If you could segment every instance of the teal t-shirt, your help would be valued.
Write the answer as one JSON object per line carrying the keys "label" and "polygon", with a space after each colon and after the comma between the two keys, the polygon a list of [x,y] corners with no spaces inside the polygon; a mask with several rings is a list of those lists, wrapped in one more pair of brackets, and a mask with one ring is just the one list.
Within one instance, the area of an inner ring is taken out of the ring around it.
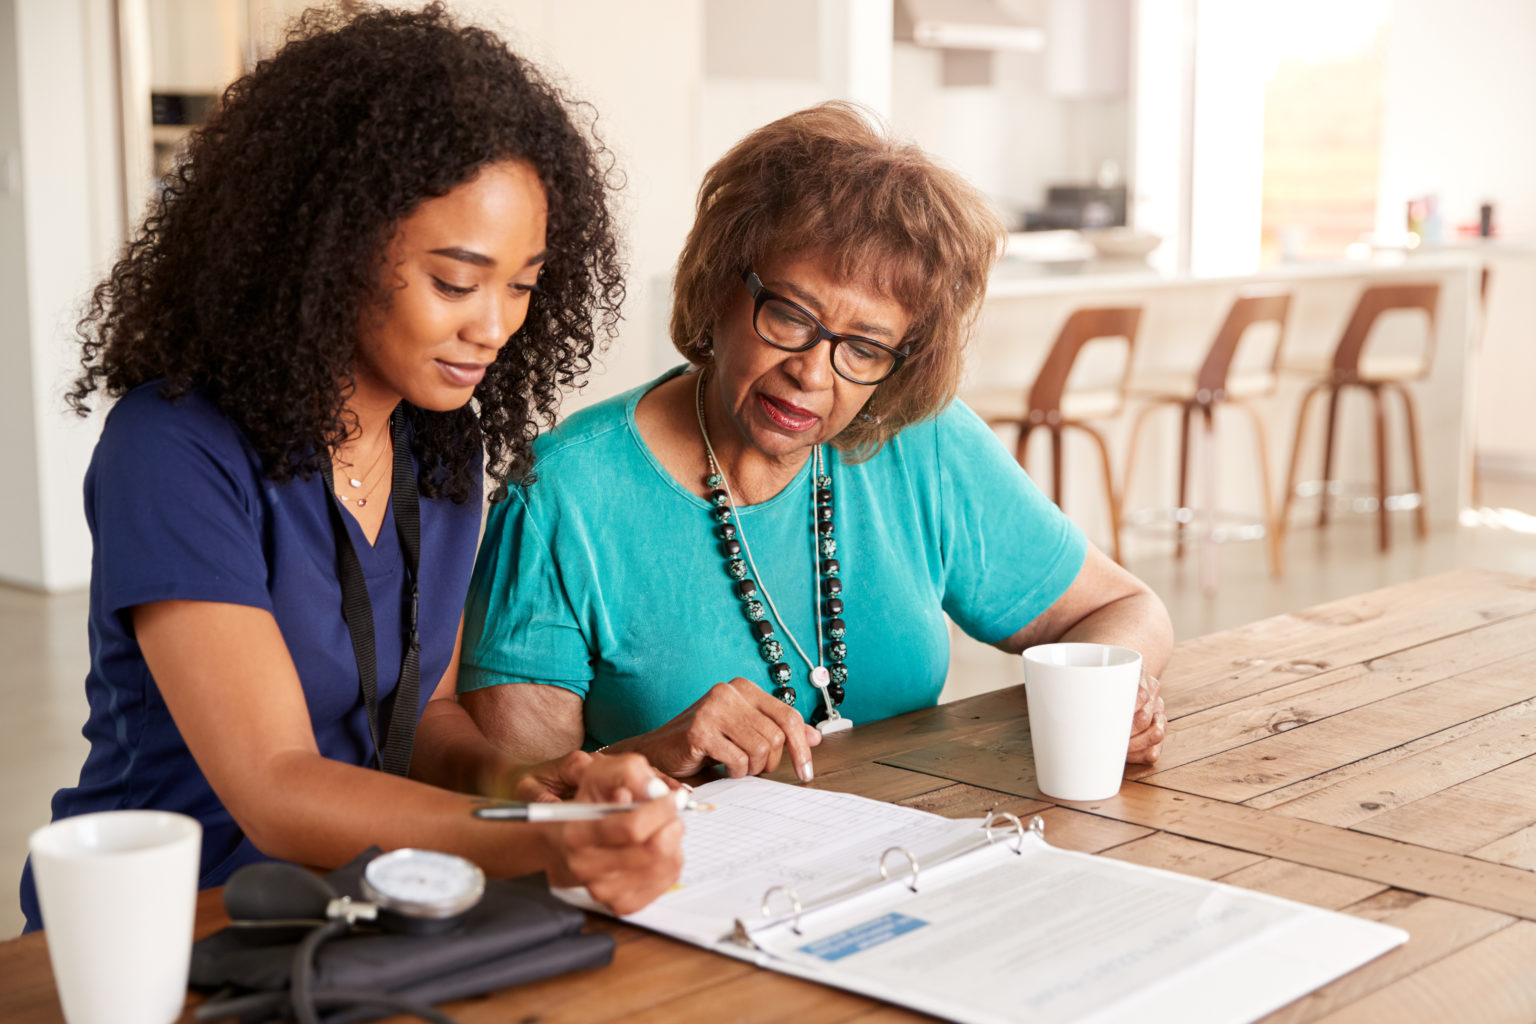
{"label": "teal t-shirt", "polygon": [[[641,396],[681,370],[582,411],[537,441],[536,481],[492,507],[469,591],[458,690],[519,682],[560,686],[583,697],[588,746],[602,745],[651,730],[678,715],[716,683],[743,676],[770,692],[774,689],[727,569],[709,502],[673,478],[640,439],[634,412]],[[833,485],[835,530],[847,635],[845,715],[860,724],[935,704],[947,674],[950,647],[944,612],[970,635],[991,644],[1015,634],[1050,606],[1074,581],[1087,554],[1083,534],[1037,489],[983,421],[959,401],[932,419],[909,427],[866,462],[848,465],[830,445],[824,449]],[[812,545],[810,461],[779,495],[738,511],[759,575],[788,628],[813,657],[819,601]],[[816,695],[805,664],[776,624],[802,715],[810,716]]]}

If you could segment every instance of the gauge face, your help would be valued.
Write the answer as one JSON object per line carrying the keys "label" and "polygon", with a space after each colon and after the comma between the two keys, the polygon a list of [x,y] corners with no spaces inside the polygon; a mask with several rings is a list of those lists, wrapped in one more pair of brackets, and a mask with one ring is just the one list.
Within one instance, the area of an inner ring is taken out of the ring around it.
{"label": "gauge face", "polygon": [[440,852],[411,849],[402,849],[381,855],[367,864],[364,874],[364,889],[371,900],[388,909],[412,917],[444,917],[462,913],[477,903],[484,891],[484,875],[480,868],[464,858]]}

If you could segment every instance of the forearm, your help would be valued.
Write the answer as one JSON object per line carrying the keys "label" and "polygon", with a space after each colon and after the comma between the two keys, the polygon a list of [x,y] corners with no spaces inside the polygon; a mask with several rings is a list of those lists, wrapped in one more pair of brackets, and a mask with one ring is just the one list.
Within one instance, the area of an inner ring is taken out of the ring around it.
{"label": "forearm", "polygon": [[1173,641],[1172,627],[1166,609],[1158,597],[1150,591],[1142,591],[1108,603],[1085,616],[1058,637],[1058,642],[1087,642],[1116,645],[1138,651],[1143,656],[1143,670],[1154,676],[1160,676],[1169,659]]}
{"label": "forearm", "polygon": [[260,780],[243,799],[231,801],[231,812],[257,848],[269,856],[325,868],[340,866],[371,845],[387,849],[412,846],[459,854],[481,865],[492,877],[509,877],[552,868],[554,859],[547,826],[480,821],[470,815],[477,799],[417,781],[327,759],[317,754],[294,751],[274,756],[251,776]]}
{"label": "forearm", "polygon": [[527,683],[508,683],[470,690],[460,694],[459,700],[470,724],[478,730],[483,738],[511,763],[525,765],[556,759],[581,748],[585,733],[582,699],[577,694],[557,686]]}
{"label": "forearm", "polygon": [[492,743],[458,703],[450,699],[435,699],[430,701],[419,723],[411,767],[411,777],[437,787],[463,793],[505,796],[510,793],[520,769],[527,764],[545,758],[532,758],[526,763]]}

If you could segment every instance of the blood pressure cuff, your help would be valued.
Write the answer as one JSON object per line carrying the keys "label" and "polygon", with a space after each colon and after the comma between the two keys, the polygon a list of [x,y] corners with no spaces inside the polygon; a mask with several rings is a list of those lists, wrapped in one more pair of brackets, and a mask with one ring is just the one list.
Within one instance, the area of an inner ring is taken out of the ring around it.
{"label": "blood pressure cuff", "polygon": [[[582,934],[586,915],[551,895],[541,874],[518,879],[486,882],[483,899],[449,930],[430,935],[360,929],[322,943],[315,958],[314,988],[381,991],[428,1004],[467,997],[567,972],[606,965],[612,960],[614,943],[608,934]],[[191,988],[206,992],[237,993],[288,989],[297,941],[257,945],[249,931],[226,928],[193,944],[189,983]],[[337,893],[362,901],[361,881],[365,865],[381,851],[374,849],[325,877]],[[326,1024],[341,1024],[391,1015],[386,1011],[342,1008],[323,1015]]]}

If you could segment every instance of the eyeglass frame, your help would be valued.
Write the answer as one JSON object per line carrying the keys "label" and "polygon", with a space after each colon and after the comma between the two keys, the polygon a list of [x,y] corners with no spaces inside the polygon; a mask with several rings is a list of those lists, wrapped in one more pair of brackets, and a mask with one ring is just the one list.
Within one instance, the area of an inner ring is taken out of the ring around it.
{"label": "eyeglass frame", "polygon": [[[752,320],[754,331],[764,342],[781,351],[796,353],[810,351],[823,341],[829,341],[833,347],[828,360],[834,372],[844,379],[863,386],[875,386],[893,376],[910,354],[910,344],[894,347],[861,335],[843,334],[831,331],[813,314],[799,303],[767,288],[755,272],[749,268],[742,270],[742,279],[754,301]],[[757,325],[758,316],[762,307],[773,299],[784,303],[801,312],[818,331],[817,336],[799,347],[787,347],[768,338]],[[873,381],[857,380],[840,369],[835,360],[836,347],[845,341],[852,341],[873,346],[890,354],[894,358],[890,369],[878,379]]]}

